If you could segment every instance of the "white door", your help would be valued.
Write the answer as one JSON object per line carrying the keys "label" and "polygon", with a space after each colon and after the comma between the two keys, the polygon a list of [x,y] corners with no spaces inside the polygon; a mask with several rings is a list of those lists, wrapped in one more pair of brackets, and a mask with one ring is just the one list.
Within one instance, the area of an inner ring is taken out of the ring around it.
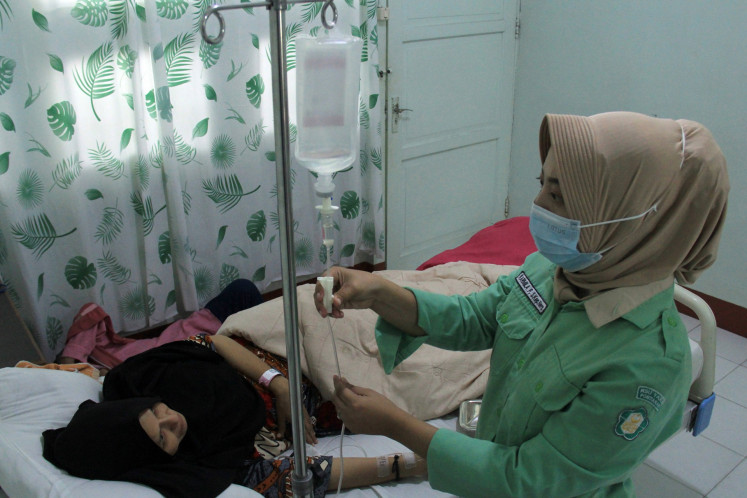
{"label": "white door", "polygon": [[389,0],[389,19],[387,29],[387,90],[388,104],[386,179],[387,269],[413,269],[437,253],[463,243],[478,230],[504,218],[504,205],[507,194],[516,53],[515,32],[518,0]]}

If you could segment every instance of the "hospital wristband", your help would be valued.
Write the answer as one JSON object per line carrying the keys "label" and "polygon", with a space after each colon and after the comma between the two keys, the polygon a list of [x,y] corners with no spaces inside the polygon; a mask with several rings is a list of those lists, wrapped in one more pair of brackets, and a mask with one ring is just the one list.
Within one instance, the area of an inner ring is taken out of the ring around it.
{"label": "hospital wristband", "polygon": [[269,368],[271,369],[266,370],[258,380],[258,383],[263,386],[269,388],[270,382],[277,376],[282,376],[281,372],[273,368]]}

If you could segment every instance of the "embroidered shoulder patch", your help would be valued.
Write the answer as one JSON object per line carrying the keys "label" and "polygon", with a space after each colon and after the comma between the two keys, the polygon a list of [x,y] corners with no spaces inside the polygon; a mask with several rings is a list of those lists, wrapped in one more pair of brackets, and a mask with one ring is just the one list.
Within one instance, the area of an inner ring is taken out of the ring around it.
{"label": "embroidered shoulder patch", "polygon": [[619,413],[617,423],[615,427],[615,434],[629,441],[631,441],[636,438],[639,434],[645,430],[649,423],[647,412],[644,407],[634,408],[624,410]]}
{"label": "embroidered shoulder patch", "polygon": [[529,300],[532,305],[537,309],[538,313],[542,314],[547,307],[547,304],[523,271],[515,279],[521,289]]}
{"label": "embroidered shoulder patch", "polygon": [[657,412],[665,402],[665,397],[660,393],[654,389],[646,386],[639,386],[637,390],[636,397],[637,399],[645,401],[652,405]]}

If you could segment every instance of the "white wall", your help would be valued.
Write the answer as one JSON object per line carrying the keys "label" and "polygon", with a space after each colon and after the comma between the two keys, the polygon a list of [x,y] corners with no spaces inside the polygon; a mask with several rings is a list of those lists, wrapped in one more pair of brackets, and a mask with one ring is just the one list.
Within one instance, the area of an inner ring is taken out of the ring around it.
{"label": "white wall", "polygon": [[663,117],[691,119],[702,123],[711,130],[727,158],[731,187],[727,218],[717,263],[702,275],[693,288],[737,305],[747,307],[747,130],[747,5],[744,0],[655,0],[620,1],[616,0],[523,0],[522,4],[511,155],[510,216],[528,215],[530,205],[539,188],[538,128],[545,113],[562,113],[586,115],[613,110],[629,110]]}

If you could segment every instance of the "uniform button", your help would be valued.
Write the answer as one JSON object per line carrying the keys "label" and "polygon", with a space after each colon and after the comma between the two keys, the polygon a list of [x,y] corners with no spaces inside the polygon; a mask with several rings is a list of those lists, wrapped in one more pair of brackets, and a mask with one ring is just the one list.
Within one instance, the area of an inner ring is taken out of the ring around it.
{"label": "uniform button", "polygon": [[500,321],[501,323],[505,323],[507,322],[509,317],[508,314],[505,313],[500,316]]}
{"label": "uniform button", "polygon": [[542,390],[543,386],[543,382],[539,380],[535,386],[534,391],[538,393]]}
{"label": "uniform button", "polygon": [[675,327],[677,323],[675,319],[673,317],[669,317],[668,320],[668,324],[673,327]]}
{"label": "uniform button", "polygon": [[517,362],[517,365],[518,369],[521,369],[523,366],[525,362],[525,360],[524,358],[520,358]]}

